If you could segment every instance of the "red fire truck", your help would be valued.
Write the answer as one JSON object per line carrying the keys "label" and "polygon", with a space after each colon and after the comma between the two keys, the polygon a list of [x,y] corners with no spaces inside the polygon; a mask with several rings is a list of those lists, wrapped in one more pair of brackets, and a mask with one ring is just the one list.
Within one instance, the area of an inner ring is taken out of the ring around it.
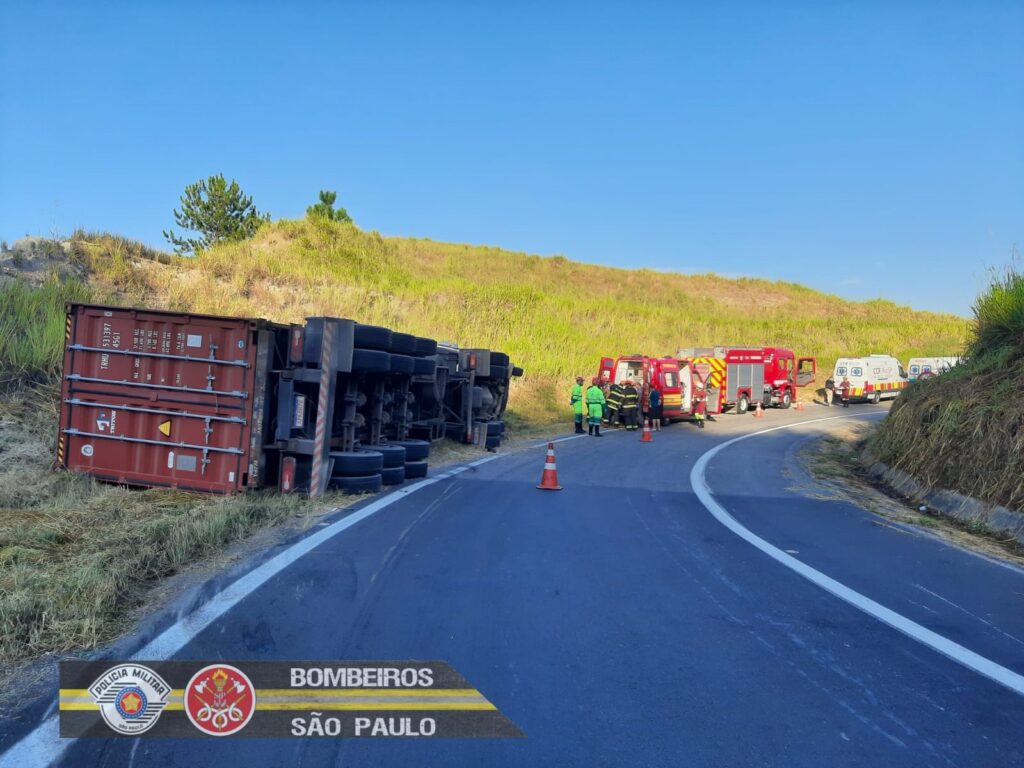
{"label": "red fire truck", "polygon": [[772,406],[789,408],[796,396],[796,388],[813,384],[816,374],[816,360],[812,357],[796,358],[792,350],[775,347],[718,347],[681,349],[677,357],[689,362],[705,384],[707,399],[707,412],[722,413],[734,407],[737,413],[745,413],[759,400],[765,408]]}
{"label": "red fire truck", "polygon": [[631,355],[615,358],[605,357],[601,359],[599,374],[603,382],[620,384],[630,378],[639,385],[642,411],[646,414],[649,409],[649,394],[652,389],[658,390],[662,397],[662,416],[665,421],[686,419],[691,416],[693,386],[690,362],[669,357],[657,358],[640,355]]}

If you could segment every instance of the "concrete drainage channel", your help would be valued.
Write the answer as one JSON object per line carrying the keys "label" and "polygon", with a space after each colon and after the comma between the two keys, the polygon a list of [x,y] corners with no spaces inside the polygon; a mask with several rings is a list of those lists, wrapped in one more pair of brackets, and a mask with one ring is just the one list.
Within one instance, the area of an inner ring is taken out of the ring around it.
{"label": "concrete drainage channel", "polygon": [[281,325],[260,319],[211,316],[89,305],[68,306],[57,464],[110,482],[226,494],[267,487],[319,496],[330,487],[349,492],[368,492],[427,476],[430,445],[447,437],[493,450],[501,444],[511,379],[524,374],[503,352],[479,348],[465,348],[347,319],[314,316],[302,324]]}

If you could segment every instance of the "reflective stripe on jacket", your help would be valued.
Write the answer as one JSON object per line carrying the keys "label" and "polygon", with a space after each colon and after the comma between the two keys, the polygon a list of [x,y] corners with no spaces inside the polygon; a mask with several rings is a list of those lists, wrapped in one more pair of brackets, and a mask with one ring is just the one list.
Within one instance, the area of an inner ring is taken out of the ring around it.
{"label": "reflective stripe on jacket", "polygon": [[624,391],[622,386],[618,384],[612,384],[609,389],[609,392],[607,398],[607,404],[612,408],[617,409],[621,407],[624,395]]}
{"label": "reflective stripe on jacket", "polygon": [[622,409],[624,410],[638,407],[639,401],[639,394],[635,388],[627,386],[623,388],[623,392]]}

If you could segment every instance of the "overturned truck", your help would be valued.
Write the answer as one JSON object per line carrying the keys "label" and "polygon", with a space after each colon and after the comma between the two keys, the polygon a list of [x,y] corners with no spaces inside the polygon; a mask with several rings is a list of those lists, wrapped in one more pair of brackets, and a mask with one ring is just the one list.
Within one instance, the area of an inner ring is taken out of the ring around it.
{"label": "overturned truck", "polygon": [[65,356],[57,458],[60,465],[105,480],[134,486],[159,486],[224,494],[269,487],[318,495],[331,487],[355,493],[426,476],[431,444],[448,436],[494,450],[502,441],[510,381],[523,373],[503,353],[482,349],[465,349],[347,319],[314,317],[301,324],[283,325],[262,320],[76,304],[67,307]]}

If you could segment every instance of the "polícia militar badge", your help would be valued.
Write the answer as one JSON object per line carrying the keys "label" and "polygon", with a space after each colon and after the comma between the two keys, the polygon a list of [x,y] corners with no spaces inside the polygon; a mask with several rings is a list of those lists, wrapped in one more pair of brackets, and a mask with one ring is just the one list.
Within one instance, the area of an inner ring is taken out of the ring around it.
{"label": "pol\u00edcia militar badge", "polygon": [[138,735],[150,729],[157,721],[167,704],[172,689],[160,676],[147,667],[135,664],[124,664],[109,669],[88,688],[88,692],[99,707],[103,719],[110,728],[119,733],[130,735]]}

